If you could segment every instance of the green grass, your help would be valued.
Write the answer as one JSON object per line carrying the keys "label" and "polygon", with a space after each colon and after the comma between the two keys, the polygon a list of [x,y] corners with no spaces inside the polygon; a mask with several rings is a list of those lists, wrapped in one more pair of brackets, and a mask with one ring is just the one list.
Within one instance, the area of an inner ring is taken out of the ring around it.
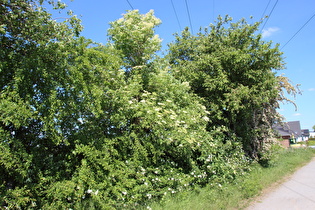
{"label": "green grass", "polygon": [[260,194],[263,189],[269,187],[274,183],[283,180],[284,177],[291,174],[303,165],[310,161],[315,153],[315,149],[298,148],[300,149],[291,149],[280,152],[269,167],[263,167],[256,163],[251,166],[251,170],[248,175],[239,178],[233,183],[226,184],[221,186],[216,185],[195,189],[194,191],[186,192],[167,198],[158,203],[153,203],[149,204],[150,208],[154,209],[169,209],[167,210],[176,209],[241,209],[246,207],[254,197]]}
{"label": "green grass", "polygon": [[307,145],[310,146],[315,146],[315,139],[311,138],[313,139],[309,139],[307,142]]}

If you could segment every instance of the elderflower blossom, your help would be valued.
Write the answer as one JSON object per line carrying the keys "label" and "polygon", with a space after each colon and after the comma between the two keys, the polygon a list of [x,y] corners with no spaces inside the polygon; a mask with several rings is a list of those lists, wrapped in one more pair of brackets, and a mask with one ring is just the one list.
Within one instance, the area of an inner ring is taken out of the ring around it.
{"label": "elderflower blossom", "polygon": [[145,195],[149,198],[147,199],[150,199],[152,198],[152,195],[148,193],[148,194]]}
{"label": "elderflower blossom", "polygon": [[170,118],[174,120],[176,117],[173,115],[171,115]]}
{"label": "elderflower blossom", "polygon": [[205,115],[202,119],[206,121],[209,121],[209,118],[206,116]]}

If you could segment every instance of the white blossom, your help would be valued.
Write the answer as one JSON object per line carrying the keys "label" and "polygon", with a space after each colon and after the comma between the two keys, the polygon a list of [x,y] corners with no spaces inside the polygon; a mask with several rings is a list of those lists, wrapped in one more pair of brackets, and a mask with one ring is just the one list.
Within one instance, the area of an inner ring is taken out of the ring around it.
{"label": "white blossom", "polygon": [[209,121],[209,119],[206,115],[205,117],[204,115],[203,120],[208,121]]}

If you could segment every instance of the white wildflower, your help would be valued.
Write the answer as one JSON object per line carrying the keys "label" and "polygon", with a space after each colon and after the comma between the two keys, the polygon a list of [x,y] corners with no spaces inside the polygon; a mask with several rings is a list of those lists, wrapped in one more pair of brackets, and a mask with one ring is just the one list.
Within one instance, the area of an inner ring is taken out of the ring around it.
{"label": "white wildflower", "polygon": [[206,116],[205,115],[202,119],[206,121],[209,121],[209,118]]}
{"label": "white wildflower", "polygon": [[189,83],[187,82],[183,82],[182,84],[187,87],[189,87]]}

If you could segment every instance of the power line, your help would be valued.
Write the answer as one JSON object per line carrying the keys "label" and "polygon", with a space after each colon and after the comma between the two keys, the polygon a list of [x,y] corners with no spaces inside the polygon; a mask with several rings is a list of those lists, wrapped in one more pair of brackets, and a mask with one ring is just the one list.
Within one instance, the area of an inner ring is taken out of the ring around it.
{"label": "power line", "polygon": [[262,20],[264,16],[267,9],[268,8],[271,1],[272,0],[269,0],[269,1],[266,7],[265,8],[265,9],[261,17],[261,21]]}
{"label": "power line", "polygon": [[215,0],[213,0],[213,15],[212,20],[214,23],[215,19]]}
{"label": "power line", "polygon": [[134,9],[130,2],[128,1],[130,0],[126,0],[131,8],[132,8],[133,11]]}
{"label": "power line", "polygon": [[269,19],[275,8],[278,2],[278,0],[277,0],[273,7],[266,20],[262,28],[261,29],[260,33],[261,33]]}
{"label": "power line", "polygon": [[171,0],[171,3],[176,17],[177,21],[177,22],[179,26],[180,31],[182,31],[182,29],[178,16],[174,5],[173,0]]}
{"label": "power line", "polygon": [[190,24],[192,35],[193,33],[193,29],[192,25],[191,18],[188,6],[187,0],[185,0],[186,6],[187,11]]}
{"label": "power line", "polygon": [[311,21],[315,16],[315,12],[308,20],[307,22],[306,20],[306,22],[293,36],[282,46],[281,51],[296,35]]}

